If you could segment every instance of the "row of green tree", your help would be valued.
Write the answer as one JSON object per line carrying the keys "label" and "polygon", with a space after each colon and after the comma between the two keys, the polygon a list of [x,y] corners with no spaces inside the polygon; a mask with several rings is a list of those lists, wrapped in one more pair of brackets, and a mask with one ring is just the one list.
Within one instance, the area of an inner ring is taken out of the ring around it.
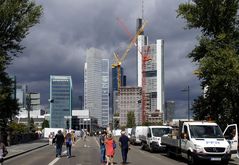
{"label": "row of green tree", "polygon": [[12,80],[6,71],[7,67],[11,64],[14,57],[18,57],[24,48],[21,44],[21,42],[28,34],[31,27],[38,23],[43,11],[42,7],[29,0],[0,0],[0,136],[6,135],[6,132],[9,127],[9,123],[12,121],[14,116],[18,114],[19,110],[17,100],[13,97],[14,91],[13,81]]}

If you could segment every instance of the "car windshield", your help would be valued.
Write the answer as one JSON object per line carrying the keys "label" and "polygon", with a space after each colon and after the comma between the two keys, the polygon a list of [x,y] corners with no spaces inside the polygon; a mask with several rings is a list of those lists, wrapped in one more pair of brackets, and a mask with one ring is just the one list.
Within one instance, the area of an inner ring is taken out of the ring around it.
{"label": "car windshield", "polygon": [[171,130],[170,128],[152,128],[152,132],[153,136],[157,137],[161,137],[166,134],[169,134]]}
{"label": "car windshield", "polygon": [[223,135],[221,129],[220,130],[219,126],[215,125],[190,125],[190,129],[191,137],[194,138],[223,138]]}

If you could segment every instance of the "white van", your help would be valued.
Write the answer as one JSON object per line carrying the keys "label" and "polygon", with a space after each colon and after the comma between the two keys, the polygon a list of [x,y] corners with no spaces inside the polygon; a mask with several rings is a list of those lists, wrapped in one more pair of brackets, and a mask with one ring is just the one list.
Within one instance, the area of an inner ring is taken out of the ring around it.
{"label": "white van", "polygon": [[237,124],[230,124],[232,125],[228,125],[224,131],[224,133],[223,133],[225,138],[228,142],[230,145],[230,150],[231,158],[233,158],[238,157],[239,159],[238,150],[238,129]]}
{"label": "white van", "polygon": [[137,127],[133,127],[131,131],[130,143],[133,144],[141,144],[141,142],[139,138],[139,134],[140,135],[144,134],[142,132],[147,130],[149,128],[146,126],[135,126]]}
{"label": "white van", "polygon": [[166,147],[165,145],[161,145],[161,137],[170,134],[172,131],[172,127],[170,126],[148,126],[148,128],[144,131],[143,132],[139,137],[141,141],[141,147],[143,150],[146,149],[150,151],[150,152],[159,151],[164,151],[165,147]]}
{"label": "white van", "polygon": [[129,139],[131,136],[131,132],[132,128],[127,128],[125,129],[126,135],[126,137],[127,135]]}

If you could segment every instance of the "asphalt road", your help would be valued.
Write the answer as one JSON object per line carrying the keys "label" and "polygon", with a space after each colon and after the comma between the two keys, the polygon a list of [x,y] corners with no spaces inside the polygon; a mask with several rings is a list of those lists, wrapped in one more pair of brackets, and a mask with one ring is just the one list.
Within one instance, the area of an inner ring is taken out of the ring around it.
{"label": "asphalt road", "polygon": [[[3,165],[100,165],[100,153],[98,139],[95,137],[87,137],[87,141],[79,140],[72,148],[72,157],[68,159],[65,154],[65,146],[63,146],[63,155],[60,159],[55,157],[55,150],[54,146],[47,146],[30,152],[10,159],[5,161]],[[156,164],[165,165],[185,165],[188,163],[182,159],[178,160],[169,158],[163,153],[149,153],[151,152],[141,150],[139,146],[131,146],[131,149],[128,154],[128,159],[129,165],[158,165]],[[121,165],[122,160],[120,150],[118,144],[114,160],[114,164]]]}

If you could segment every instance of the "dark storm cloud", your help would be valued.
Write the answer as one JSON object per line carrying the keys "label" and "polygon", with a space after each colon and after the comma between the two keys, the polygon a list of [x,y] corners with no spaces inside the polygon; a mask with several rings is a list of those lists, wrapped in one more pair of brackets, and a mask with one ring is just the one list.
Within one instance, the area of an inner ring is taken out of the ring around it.
{"label": "dark storm cloud", "polygon": [[[78,96],[83,94],[83,73],[86,50],[91,47],[102,49],[105,53],[105,57],[110,59],[110,65],[113,61],[113,52],[116,51],[122,56],[130,39],[124,30],[117,22],[116,18],[120,18],[128,28],[132,36],[135,32],[136,26],[136,19],[142,14],[141,9],[141,0],[122,0],[118,1],[112,0],[47,0],[37,0],[36,2],[43,5],[44,13],[40,23],[31,29],[29,34],[22,44],[26,47],[22,55],[15,59],[13,63],[9,68],[9,73],[16,75],[18,83],[26,83],[32,91],[41,93],[41,100],[42,104],[46,104],[49,97],[49,79],[50,75],[71,75],[73,80],[74,98],[74,107],[78,107]],[[199,33],[193,30],[187,31],[184,30],[185,23],[182,19],[176,18],[176,10],[179,4],[187,0],[148,0],[144,2],[144,18],[149,22],[145,29],[145,34],[149,36],[149,42],[154,44],[156,39],[163,39],[165,43],[165,86],[166,100],[175,100],[176,104],[177,114],[185,111],[187,97],[180,90],[190,85],[192,99],[200,94],[199,82],[193,73],[195,66],[186,56],[196,44],[196,37]],[[135,49],[133,47],[123,65],[127,76],[127,83],[130,85],[136,85],[136,56]]]}

